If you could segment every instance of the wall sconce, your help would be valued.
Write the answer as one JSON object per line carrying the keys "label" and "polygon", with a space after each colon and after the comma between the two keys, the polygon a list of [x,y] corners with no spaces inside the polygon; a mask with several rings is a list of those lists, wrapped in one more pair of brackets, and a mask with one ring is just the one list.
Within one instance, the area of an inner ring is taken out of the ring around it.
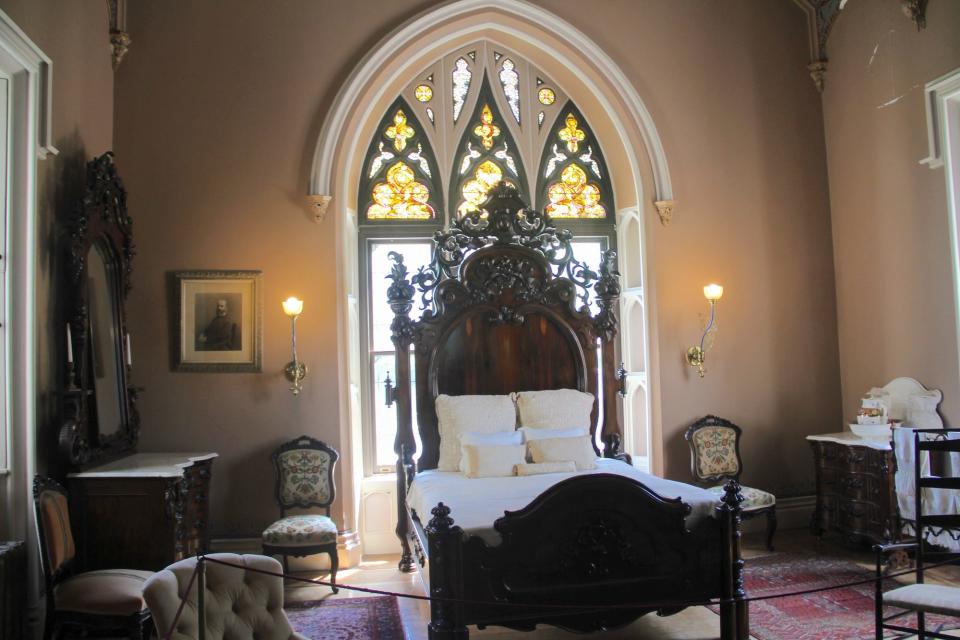
{"label": "wall sconce", "polygon": [[304,302],[295,297],[291,297],[282,302],[283,312],[292,319],[292,354],[293,360],[287,364],[284,370],[286,376],[293,384],[291,390],[296,397],[302,389],[302,382],[306,375],[308,370],[306,365],[302,362],[298,360],[297,351],[296,328],[296,322],[298,317],[302,312]]}
{"label": "wall sconce", "polygon": [[704,367],[705,355],[709,345],[705,346],[705,342],[711,331],[715,330],[716,308],[717,301],[722,297],[723,291],[723,286],[716,284],[709,284],[703,288],[704,295],[710,305],[710,317],[702,335],[699,344],[690,347],[686,353],[686,359],[689,365],[696,368],[701,379],[705,376],[705,369]]}

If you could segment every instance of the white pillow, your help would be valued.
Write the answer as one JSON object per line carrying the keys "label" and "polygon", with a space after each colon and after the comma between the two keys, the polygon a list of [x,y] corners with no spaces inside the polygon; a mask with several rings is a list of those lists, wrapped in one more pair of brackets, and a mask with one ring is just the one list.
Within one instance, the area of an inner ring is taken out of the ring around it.
{"label": "white pillow", "polygon": [[578,471],[595,469],[597,456],[591,444],[589,435],[578,438],[556,438],[530,441],[527,445],[534,463],[573,461]]}
{"label": "white pillow", "polygon": [[577,470],[574,462],[569,460],[561,462],[529,463],[517,464],[515,473],[519,476],[524,476],[555,473],[571,473]]}
{"label": "white pillow", "polygon": [[[519,445],[523,444],[523,434],[519,431],[504,431],[492,433],[470,432],[460,434],[461,452],[464,445],[469,445],[494,446]],[[464,461],[461,453],[459,464],[459,469],[464,470]]]}
{"label": "white pillow", "polygon": [[441,394],[437,397],[435,403],[440,438],[438,471],[459,471],[460,452],[460,434],[470,432],[482,433],[509,432],[515,431],[516,419],[515,409],[511,395],[476,395],[450,396]]}
{"label": "white pillow", "polygon": [[517,407],[519,411],[520,423],[523,427],[542,428],[580,428],[589,429],[594,401],[593,395],[570,389],[527,392],[516,393]]}
{"label": "white pillow", "polygon": [[582,437],[588,435],[588,429],[584,428],[565,428],[561,429],[551,428],[533,428],[523,426],[517,432],[522,434],[524,442],[529,442],[534,440],[538,440],[554,438],[561,438]]}
{"label": "white pillow", "polygon": [[515,466],[525,463],[525,446],[521,444],[513,445],[487,445],[463,444],[462,449],[462,473],[469,478],[496,477],[511,476],[515,475]]}

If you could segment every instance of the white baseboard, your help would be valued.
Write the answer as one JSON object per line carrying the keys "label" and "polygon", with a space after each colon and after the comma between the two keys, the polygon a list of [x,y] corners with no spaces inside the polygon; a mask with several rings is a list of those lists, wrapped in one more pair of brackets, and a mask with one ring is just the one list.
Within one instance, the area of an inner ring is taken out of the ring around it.
{"label": "white baseboard", "polygon": [[[778,530],[799,529],[808,527],[816,504],[816,495],[777,499],[776,507]],[[746,533],[754,533],[766,531],[766,519],[761,516],[743,522],[742,531]]]}

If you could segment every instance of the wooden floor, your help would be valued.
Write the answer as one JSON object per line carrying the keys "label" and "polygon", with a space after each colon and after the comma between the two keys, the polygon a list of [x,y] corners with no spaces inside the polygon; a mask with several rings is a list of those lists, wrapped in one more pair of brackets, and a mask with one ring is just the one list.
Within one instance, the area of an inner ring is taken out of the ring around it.
{"label": "wooden floor", "polygon": [[[528,640],[577,640],[583,638],[595,638],[607,640],[712,640],[718,638],[719,616],[703,607],[694,607],[665,618],[649,615],[620,630],[586,635],[572,633],[549,627],[542,627],[533,632],[525,633],[494,627],[480,631],[473,627],[469,628],[471,638],[487,638],[493,640],[516,638]],[[397,569],[398,556],[370,556],[359,567],[343,570],[338,573],[338,583],[378,589],[401,593],[424,595],[418,574],[402,574]],[[425,602],[401,598],[400,605],[406,639],[425,640],[429,609]],[[333,595],[329,588],[288,582],[286,589],[286,602],[339,598],[362,597],[368,594],[341,588],[340,594]],[[874,561],[873,554],[866,548],[854,549],[841,545],[837,539],[828,537],[820,545],[819,553],[856,562],[872,569]],[[817,545],[815,539],[804,530],[778,532],[776,542],[778,551],[808,552]],[[951,567],[946,570],[937,570],[927,573],[928,580],[960,585],[960,567]],[[744,539],[744,555],[748,558],[766,555],[761,536],[748,536]],[[324,574],[303,573],[299,575],[305,578],[329,578]]]}

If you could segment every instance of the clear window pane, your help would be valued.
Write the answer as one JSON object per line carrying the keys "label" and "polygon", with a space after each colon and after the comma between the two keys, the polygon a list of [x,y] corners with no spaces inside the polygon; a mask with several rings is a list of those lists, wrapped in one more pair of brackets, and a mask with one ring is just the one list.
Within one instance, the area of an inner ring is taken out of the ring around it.
{"label": "clear window pane", "polygon": [[[601,261],[601,256],[606,244],[605,239],[599,238],[587,238],[579,240],[572,240],[571,245],[576,259],[585,265],[594,272],[599,273]],[[590,310],[591,314],[596,314],[599,310],[594,293],[591,289],[590,294]]]}
{"label": "clear window pane", "polygon": [[[371,245],[369,270],[370,276],[369,298],[370,318],[370,351],[393,351],[393,345],[391,338],[390,326],[394,316],[387,300],[387,291],[392,281],[387,278],[393,264],[388,258],[388,254],[394,251],[401,254],[408,271],[408,277],[416,273],[419,267],[427,265],[430,261],[431,245],[430,241],[410,241],[406,242],[376,242]],[[419,296],[415,296],[413,307],[410,314],[412,319],[417,320],[421,315]]]}
{"label": "clear window pane", "polygon": [[[394,451],[394,443],[397,431],[397,414],[395,402],[389,409],[384,402],[384,383],[388,373],[396,385],[395,354],[391,352],[387,354],[373,354],[373,398],[375,427],[374,434],[376,456],[374,472],[387,467],[392,471],[398,458]],[[418,459],[421,447],[417,418],[417,412],[415,391],[416,375],[413,362],[414,357],[411,352],[411,388],[413,427],[417,450],[414,459]]]}

